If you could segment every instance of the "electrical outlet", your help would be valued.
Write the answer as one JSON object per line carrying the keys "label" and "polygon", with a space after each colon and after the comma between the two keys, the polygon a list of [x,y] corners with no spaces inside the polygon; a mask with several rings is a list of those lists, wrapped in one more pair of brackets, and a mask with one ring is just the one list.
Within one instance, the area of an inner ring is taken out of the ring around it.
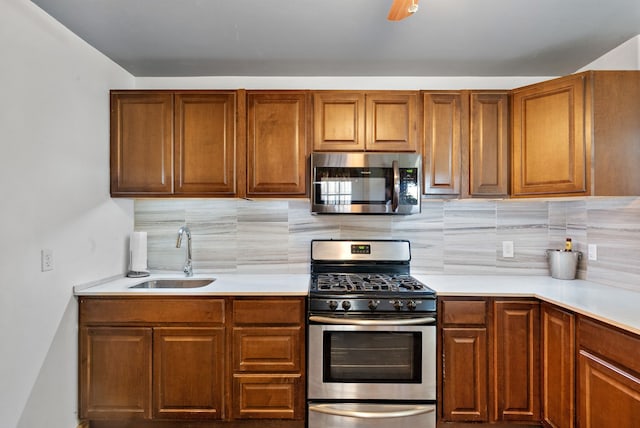
{"label": "electrical outlet", "polygon": [[595,244],[589,244],[588,247],[588,260],[593,261],[597,261],[597,245]]}
{"label": "electrical outlet", "polygon": [[54,266],[53,261],[53,250],[51,249],[42,249],[41,252],[41,270],[42,272],[49,271],[53,270]]}
{"label": "electrical outlet", "polygon": [[512,241],[504,241],[502,242],[503,254],[503,258],[513,258],[514,256],[514,242]]}

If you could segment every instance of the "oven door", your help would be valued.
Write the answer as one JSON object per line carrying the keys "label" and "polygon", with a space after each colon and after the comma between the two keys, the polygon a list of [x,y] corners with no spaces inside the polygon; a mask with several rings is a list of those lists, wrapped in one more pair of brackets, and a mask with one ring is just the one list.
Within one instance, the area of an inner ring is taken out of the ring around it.
{"label": "oven door", "polygon": [[362,321],[365,325],[349,325],[312,323],[314,317],[310,317],[308,341],[308,400],[415,400],[423,401],[436,399],[435,377],[436,367],[436,325],[395,325],[389,320],[381,321],[382,325],[377,325],[375,320]]}
{"label": "oven door", "polygon": [[330,427],[353,428],[417,428],[436,428],[436,404],[393,404],[339,403],[318,403],[310,402],[308,409],[308,428],[326,428]]}

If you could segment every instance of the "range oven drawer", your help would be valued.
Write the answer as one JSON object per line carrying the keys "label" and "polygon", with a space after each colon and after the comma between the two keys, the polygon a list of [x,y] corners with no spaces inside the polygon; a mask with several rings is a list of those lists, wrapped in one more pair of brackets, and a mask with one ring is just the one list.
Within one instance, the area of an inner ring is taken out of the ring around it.
{"label": "range oven drawer", "polygon": [[436,404],[387,404],[347,403],[322,403],[310,402],[308,409],[308,428],[315,428],[410,428],[436,428]]}

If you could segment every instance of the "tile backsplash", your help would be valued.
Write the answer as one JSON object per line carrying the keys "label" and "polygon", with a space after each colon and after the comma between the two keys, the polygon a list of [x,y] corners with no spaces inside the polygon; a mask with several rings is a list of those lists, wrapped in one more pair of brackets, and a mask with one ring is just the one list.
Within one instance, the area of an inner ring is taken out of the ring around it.
{"label": "tile backsplash", "polygon": [[[231,199],[147,199],[135,201],[135,231],[148,231],[148,263],[151,270],[180,270],[185,256],[185,248],[176,248],[177,230],[185,223],[191,228],[193,240],[193,265],[196,272],[219,273],[305,273],[309,271],[310,243],[311,239],[409,239],[412,247],[411,272],[434,274],[549,275],[545,249],[563,248],[566,237],[571,237],[576,251],[584,253],[578,271],[578,277],[601,283],[640,290],[640,198],[584,198],[549,200],[423,200],[422,213],[407,216],[353,215],[311,215],[307,199],[279,199],[257,200]],[[502,258],[502,241],[514,241],[514,258]],[[597,245],[598,260],[592,261],[587,259],[588,243]]]}

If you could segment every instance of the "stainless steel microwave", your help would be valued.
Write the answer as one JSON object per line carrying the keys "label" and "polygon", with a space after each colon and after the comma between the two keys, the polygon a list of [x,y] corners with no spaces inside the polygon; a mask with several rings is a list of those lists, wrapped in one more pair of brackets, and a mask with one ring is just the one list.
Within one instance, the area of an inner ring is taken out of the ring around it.
{"label": "stainless steel microwave", "polygon": [[333,213],[344,214],[348,213],[367,214],[410,214],[419,213],[421,209],[421,156],[414,153],[311,153],[311,213]]}

